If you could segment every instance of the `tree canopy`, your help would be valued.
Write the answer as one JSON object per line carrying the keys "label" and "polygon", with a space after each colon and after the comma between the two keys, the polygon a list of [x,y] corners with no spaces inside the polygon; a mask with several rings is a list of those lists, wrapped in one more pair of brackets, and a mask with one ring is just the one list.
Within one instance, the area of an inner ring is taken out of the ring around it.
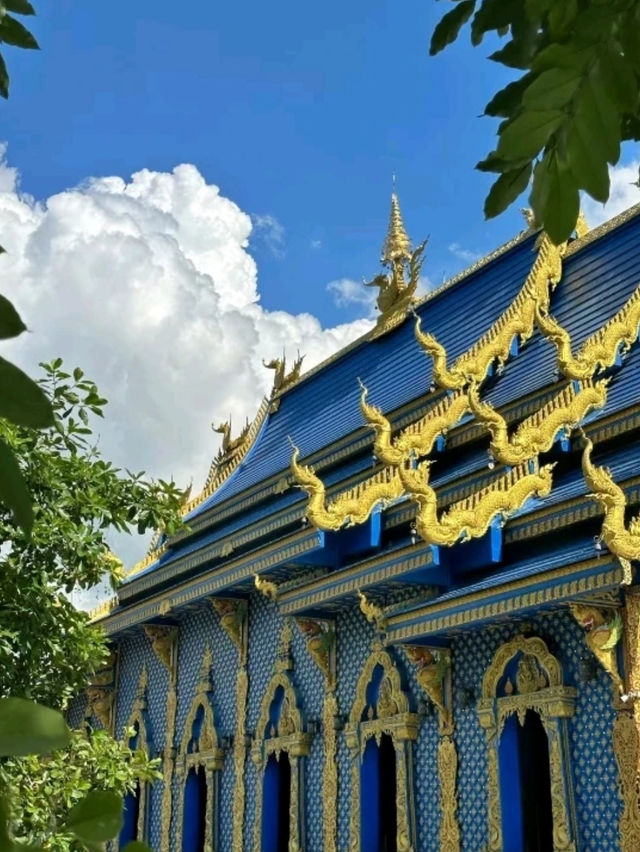
{"label": "tree canopy", "polygon": [[621,141],[640,139],[640,0],[453,0],[455,6],[443,16],[432,34],[430,52],[434,55],[456,40],[463,26],[470,21],[471,44],[479,45],[487,33],[494,32],[507,41],[488,58],[523,73],[495,95],[485,107],[485,115],[503,119],[499,125],[497,146],[476,168],[498,175],[485,201],[485,215],[492,218],[506,209],[531,183],[530,202],[536,221],[557,244],[567,239],[575,227],[579,210],[579,190],[585,191],[597,201],[605,202],[609,196],[609,166],[619,162]]}

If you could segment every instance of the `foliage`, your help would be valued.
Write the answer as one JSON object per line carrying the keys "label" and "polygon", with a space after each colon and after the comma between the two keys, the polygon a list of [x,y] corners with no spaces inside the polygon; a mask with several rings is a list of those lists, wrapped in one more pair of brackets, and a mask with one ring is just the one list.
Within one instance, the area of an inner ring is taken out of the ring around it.
{"label": "foliage", "polygon": [[[131,749],[124,743],[115,741],[106,731],[94,731],[89,735],[87,730],[70,732],[68,747],[43,755],[38,754],[6,760],[0,767],[0,788],[11,789],[5,803],[4,822],[0,812],[0,840],[3,832],[10,848],[45,849],[49,852],[67,852],[78,849],[99,847],[107,840],[117,835],[122,823],[122,798],[126,793],[134,791],[137,785],[161,778],[158,759],[150,760],[143,752]],[[0,721],[4,721],[3,705],[8,699],[0,699]],[[53,713],[47,709],[32,705],[36,712]],[[127,738],[136,733],[132,730],[126,733]],[[33,741],[32,749],[40,745]]]}
{"label": "foliage", "polygon": [[[38,44],[32,33],[18,20],[9,12],[25,16],[36,14],[29,0],[0,0],[0,42],[5,44],[27,49],[38,49]],[[0,53],[0,93],[4,98],[8,98],[9,90],[9,74],[3,57]]]}
{"label": "foliage", "polygon": [[39,384],[52,404],[55,424],[49,429],[38,430],[0,420],[0,437],[15,454],[24,480],[34,500],[34,525],[29,539],[15,523],[9,511],[0,506],[0,540],[3,544],[0,567],[0,695],[25,696],[54,707],[63,707],[67,698],[83,689],[89,676],[105,657],[104,639],[98,629],[89,625],[87,615],[76,611],[64,594],[76,587],[85,589],[98,582],[106,572],[116,583],[122,573],[121,563],[109,552],[105,536],[110,529],[121,531],[159,529],[174,533],[180,525],[179,510],[183,495],[172,482],[149,482],[140,474],[120,471],[102,457],[91,430],[90,417],[102,416],[106,401],[78,367],[71,373],[65,372],[60,358],[42,366],[45,374]]}
{"label": "foliage", "polygon": [[580,189],[603,203],[609,196],[609,167],[619,160],[621,141],[640,139],[640,0],[454,0],[455,7],[445,14],[433,32],[430,51],[434,55],[456,39],[462,27],[470,19],[471,44],[479,45],[486,33],[494,31],[509,40],[489,58],[524,73],[496,94],[485,107],[485,115],[500,117],[497,148],[477,165],[478,169],[499,174],[485,202],[485,215],[490,218],[505,210],[532,181],[530,203],[537,222],[557,244],[569,237],[577,221]]}

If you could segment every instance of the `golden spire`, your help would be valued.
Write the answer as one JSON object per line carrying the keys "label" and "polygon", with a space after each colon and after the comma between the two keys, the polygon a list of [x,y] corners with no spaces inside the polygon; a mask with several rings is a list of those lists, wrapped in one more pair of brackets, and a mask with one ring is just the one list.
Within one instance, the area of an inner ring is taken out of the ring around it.
{"label": "golden spire", "polygon": [[391,198],[391,208],[389,225],[387,234],[384,245],[381,259],[383,263],[390,264],[408,261],[411,257],[411,243],[405,229],[397,195],[393,192]]}

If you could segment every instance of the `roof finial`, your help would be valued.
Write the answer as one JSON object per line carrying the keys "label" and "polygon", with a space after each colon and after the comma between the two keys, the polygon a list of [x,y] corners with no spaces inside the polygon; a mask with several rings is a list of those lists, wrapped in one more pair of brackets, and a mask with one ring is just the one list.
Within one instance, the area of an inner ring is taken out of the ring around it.
{"label": "roof finial", "polygon": [[411,256],[411,243],[405,229],[397,195],[395,191],[395,173],[393,176],[393,191],[391,197],[391,208],[389,225],[387,234],[384,245],[381,259],[383,263],[390,264],[401,263],[409,260]]}

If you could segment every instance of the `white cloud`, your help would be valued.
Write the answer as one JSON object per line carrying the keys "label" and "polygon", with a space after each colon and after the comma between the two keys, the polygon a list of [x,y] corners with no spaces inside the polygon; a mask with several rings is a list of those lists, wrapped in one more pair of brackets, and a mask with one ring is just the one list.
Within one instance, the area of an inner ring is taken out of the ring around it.
{"label": "white cloud", "polygon": [[[80,365],[109,400],[106,420],[97,424],[104,453],[117,464],[187,484],[193,477],[195,494],[201,485],[221,439],[210,430],[210,423],[232,415],[235,425],[254,413],[273,376],[260,362],[286,351],[291,358],[301,349],[308,369],[370,328],[366,319],[324,330],[312,315],[263,310],[259,305],[257,267],[247,248],[252,229],[252,220],[214,186],[207,184],[194,165],[179,165],[171,174],[141,170],[127,182],[117,177],[98,178],[39,202],[17,192],[17,172],[0,161],[0,242],[8,252],[0,258],[1,289],[16,304],[31,332],[3,346],[3,353],[35,375],[37,361],[62,356],[69,367]],[[127,563],[136,560],[141,550],[128,545],[121,553]]]}
{"label": "white cloud", "polygon": [[610,197],[605,205],[595,201],[588,196],[584,195],[582,201],[584,213],[590,226],[594,227],[617,215],[640,201],[640,189],[633,183],[639,180],[640,163],[637,159],[626,165],[621,165],[610,168]]}
{"label": "white cloud", "polygon": [[349,307],[353,305],[359,305],[367,308],[369,314],[375,312],[375,303],[378,290],[374,287],[367,287],[362,281],[358,281],[348,278],[342,278],[331,281],[327,284],[326,289],[332,295],[335,305],[340,308]]}
{"label": "white cloud", "polygon": [[315,239],[310,241],[310,247],[315,250],[322,248],[322,241],[319,239]]}
{"label": "white cloud", "polygon": [[480,253],[475,252],[464,248],[458,242],[453,242],[448,247],[448,251],[458,258],[469,264],[473,263],[481,257]]}
{"label": "white cloud", "polygon": [[254,241],[262,243],[273,256],[277,258],[282,258],[285,253],[284,249],[285,237],[285,228],[276,217],[270,214],[252,214],[251,219],[253,226],[253,233]]}

